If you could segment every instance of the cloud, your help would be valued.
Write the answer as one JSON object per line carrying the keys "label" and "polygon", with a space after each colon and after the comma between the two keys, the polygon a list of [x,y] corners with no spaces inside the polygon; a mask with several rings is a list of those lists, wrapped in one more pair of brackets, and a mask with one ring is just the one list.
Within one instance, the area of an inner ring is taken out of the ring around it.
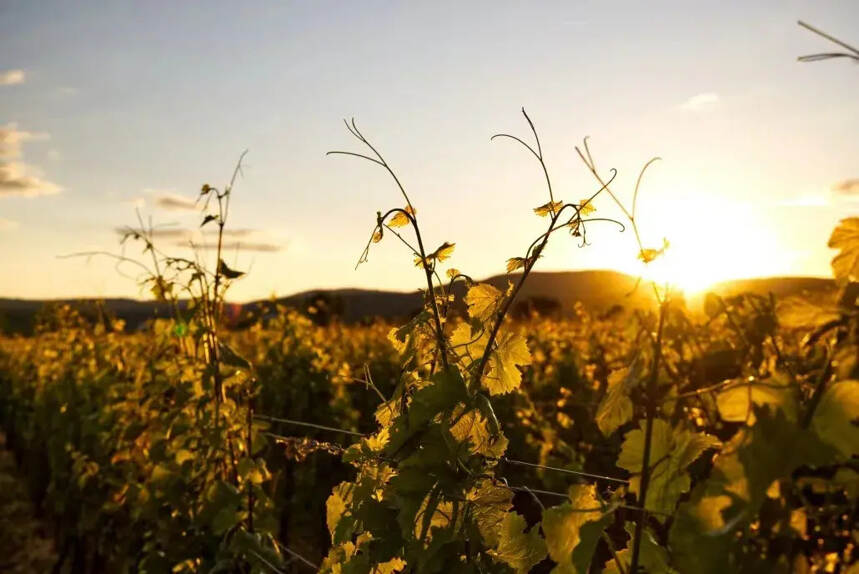
{"label": "cloud", "polygon": [[154,204],[158,207],[166,210],[177,211],[197,210],[199,207],[194,200],[188,198],[168,191],[150,190],[145,190],[149,193],[155,195]]}
{"label": "cloud", "polygon": [[[153,228],[151,235],[156,242],[163,241],[175,247],[193,248],[204,251],[217,250],[217,230],[213,229],[205,231],[174,227]],[[270,253],[282,250],[284,245],[266,240],[259,231],[247,228],[226,228],[223,234],[222,250],[227,251]],[[134,228],[125,227],[114,230],[120,235],[125,235]]]}
{"label": "cloud", "polygon": [[19,196],[32,197],[59,193],[63,189],[56,184],[46,180],[37,174],[33,173],[33,169],[20,161],[23,157],[22,146],[24,142],[32,140],[47,139],[47,135],[18,130],[16,124],[11,124],[4,126],[0,126],[0,197],[9,196]]}
{"label": "cloud", "polygon": [[0,86],[4,86],[19,85],[24,83],[26,78],[24,70],[18,69],[9,70],[0,72]]}
{"label": "cloud", "polygon": [[19,226],[18,222],[4,218],[0,218],[0,232],[9,231],[13,230],[18,228]]}
{"label": "cloud", "polygon": [[831,189],[833,194],[844,197],[844,196],[859,199],[859,178],[854,178],[852,179],[847,179],[833,184]]}
{"label": "cloud", "polygon": [[710,92],[706,93],[701,93],[691,97],[679,106],[681,109],[694,112],[701,111],[711,108],[717,104],[720,100],[718,94]]}
{"label": "cloud", "polygon": [[[176,227],[156,227],[151,232],[153,239],[175,240],[180,245],[187,246],[189,241],[195,241],[195,244],[200,243],[196,240],[203,238],[205,243],[213,238],[217,237],[217,230],[211,229],[205,232],[198,230],[188,229]],[[243,238],[247,238],[257,234],[257,230],[246,228],[224,228],[223,237],[232,240]],[[118,234],[122,235],[134,228],[125,227],[115,229]]]}
{"label": "cloud", "polygon": [[[249,242],[230,241],[222,243],[222,251],[258,252],[276,252],[281,250],[284,246],[271,243],[259,242]],[[212,242],[195,245],[196,248],[204,250],[217,250],[217,243]]]}

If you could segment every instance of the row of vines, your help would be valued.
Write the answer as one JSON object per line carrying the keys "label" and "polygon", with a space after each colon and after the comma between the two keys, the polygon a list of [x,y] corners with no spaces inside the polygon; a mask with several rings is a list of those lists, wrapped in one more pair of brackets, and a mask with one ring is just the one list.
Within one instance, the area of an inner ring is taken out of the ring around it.
{"label": "row of vines", "polygon": [[[123,233],[123,243],[142,247],[140,258],[100,253],[140,272],[140,281],[173,312],[130,334],[118,319],[102,314],[93,321],[62,305],[45,313],[34,336],[0,339],[0,424],[57,543],[56,572],[326,572],[348,574],[527,572],[588,573],[859,572],[859,288],[859,218],[843,219],[830,238],[837,294],[779,300],[761,295],[707,296],[702,312],[690,312],[679,295],[662,285],[640,285],[654,293],[651,308],[577,309],[565,318],[512,321],[509,312],[550,240],[588,246],[588,227],[603,224],[635,235],[637,257],[648,264],[670,247],[645,245],[639,237],[636,204],[647,162],[626,204],[613,188],[616,173],[599,171],[586,140],[577,152],[596,183],[584,196],[564,202],[552,184],[537,131],[525,112],[528,137],[500,133],[496,138],[520,145],[536,160],[546,187],[545,202],[534,209],[546,229],[507,263],[509,287],[501,291],[450,266],[456,244],[430,241],[422,234],[417,209],[394,170],[353,121],[346,125],[359,150],[331,152],[366,161],[388,173],[401,197],[393,209],[378,212],[360,265],[380,241],[399,242],[423,283],[424,305],[403,326],[319,324],[293,310],[272,305],[235,330],[224,329],[226,291],[244,275],[222,259],[223,237],[240,162],[227,186],[200,189],[201,225],[218,234],[214,261],[165,254],[157,243],[157,228],[143,221]],[[595,209],[597,198],[617,207],[623,219],[608,219]]]}

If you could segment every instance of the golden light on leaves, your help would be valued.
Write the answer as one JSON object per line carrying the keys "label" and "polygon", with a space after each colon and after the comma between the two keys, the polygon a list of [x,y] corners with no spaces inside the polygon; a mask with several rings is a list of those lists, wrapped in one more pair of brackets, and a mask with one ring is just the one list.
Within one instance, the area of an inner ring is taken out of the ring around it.
{"label": "golden light on leaves", "polygon": [[652,248],[645,248],[641,249],[638,255],[638,259],[645,263],[649,263],[653,261],[658,257],[664,254],[666,250],[670,247],[669,241],[665,238],[663,238],[663,243],[662,247],[658,249]]}
{"label": "golden light on leaves", "polygon": [[831,261],[833,273],[837,281],[842,282],[859,279],[859,217],[850,217],[842,220],[832,233],[827,246],[840,251]]}
{"label": "golden light on leaves", "polygon": [[419,256],[416,256],[414,260],[416,266],[420,267],[425,264],[428,266],[432,266],[436,262],[442,262],[451,257],[455,247],[455,243],[445,242],[433,252],[426,256],[426,261]]}
{"label": "golden light on leaves", "polygon": [[579,216],[586,216],[591,214],[595,212],[596,208],[590,200],[586,199],[581,201],[579,208]]}
{"label": "golden light on leaves", "polygon": [[515,257],[507,260],[506,269],[507,273],[511,273],[525,266],[526,259],[521,257]]}
{"label": "golden light on leaves", "polygon": [[416,214],[416,210],[410,206],[406,206],[403,211],[399,211],[388,221],[387,225],[392,228],[403,227],[410,223],[410,218],[405,214],[411,215],[413,218]]}
{"label": "golden light on leaves", "polygon": [[563,206],[563,201],[557,201],[551,202],[551,201],[547,203],[535,208],[533,210],[537,215],[541,217],[545,217],[549,215],[555,215]]}

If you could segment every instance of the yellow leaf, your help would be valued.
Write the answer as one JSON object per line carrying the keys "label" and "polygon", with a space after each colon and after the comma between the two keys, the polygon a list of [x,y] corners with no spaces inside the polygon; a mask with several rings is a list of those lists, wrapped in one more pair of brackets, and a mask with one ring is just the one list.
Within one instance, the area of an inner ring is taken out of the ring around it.
{"label": "yellow leaf", "polygon": [[510,273],[516,270],[525,266],[526,259],[521,257],[515,257],[507,260],[506,271]]}
{"label": "yellow leaf", "polygon": [[526,533],[527,522],[520,514],[513,512],[508,512],[498,526],[499,530],[498,544],[496,550],[490,550],[490,554],[494,559],[507,564],[518,574],[524,574],[528,572],[546,556],[546,548],[545,543],[539,533],[539,526],[534,526]]}
{"label": "yellow leaf", "polygon": [[403,211],[399,211],[388,221],[387,225],[390,227],[403,227],[409,224],[410,220],[406,213],[407,213],[413,217],[415,216],[416,212],[411,206],[407,206],[404,208],[405,214]]}
{"label": "yellow leaf", "polygon": [[549,202],[538,207],[534,208],[534,212],[539,216],[544,217],[550,214],[555,215],[563,206],[563,202],[559,201]]}
{"label": "yellow leaf", "polygon": [[596,207],[593,204],[589,199],[584,199],[586,200],[581,200],[579,207],[579,216],[587,216],[596,211]]}
{"label": "yellow leaf", "polygon": [[446,271],[446,274],[449,279],[453,279],[454,278],[458,275],[460,275],[460,271],[455,268],[451,268]]}
{"label": "yellow leaf", "polygon": [[833,258],[831,263],[835,279],[840,282],[844,282],[859,279],[859,217],[852,217],[841,220],[839,224],[833,231],[828,243],[828,247],[839,250],[838,254]]}
{"label": "yellow leaf", "polygon": [[482,381],[483,385],[488,391],[490,395],[505,394],[511,392],[520,386],[521,380],[521,373],[518,367],[527,365],[531,363],[531,356],[525,338],[514,333],[506,333],[501,335],[496,339],[497,347],[489,356],[489,368]]}
{"label": "yellow leaf", "polygon": [[670,245],[667,239],[663,239],[663,243],[662,247],[658,249],[648,248],[642,248],[638,255],[638,258],[645,263],[650,263],[658,257],[664,254]]}
{"label": "yellow leaf", "polygon": [[382,240],[383,236],[381,229],[377,229],[374,233],[372,239],[373,243],[378,243]]}
{"label": "yellow leaf", "polygon": [[468,312],[470,317],[484,321],[490,317],[495,311],[502,297],[502,293],[498,289],[487,283],[480,283],[471,287],[465,297],[465,302],[468,307]]}
{"label": "yellow leaf", "polygon": [[455,245],[454,243],[445,242],[430,256],[440,262],[444,261],[450,257],[454,251]]}

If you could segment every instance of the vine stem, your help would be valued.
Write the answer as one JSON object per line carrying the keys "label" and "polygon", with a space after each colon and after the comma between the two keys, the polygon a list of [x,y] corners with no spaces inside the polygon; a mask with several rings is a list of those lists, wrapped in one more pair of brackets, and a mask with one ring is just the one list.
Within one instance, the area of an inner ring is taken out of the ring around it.
{"label": "vine stem", "polygon": [[630,572],[634,573],[638,571],[638,566],[642,535],[647,518],[646,503],[646,498],[651,476],[649,463],[651,454],[653,429],[657,406],[656,394],[658,382],[658,373],[660,360],[665,317],[668,305],[667,300],[660,304],[657,336],[654,345],[654,357],[646,391],[646,419],[644,445],[640,486],[639,491],[639,505],[641,512],[637,521],[633,539],[633,543]]}

